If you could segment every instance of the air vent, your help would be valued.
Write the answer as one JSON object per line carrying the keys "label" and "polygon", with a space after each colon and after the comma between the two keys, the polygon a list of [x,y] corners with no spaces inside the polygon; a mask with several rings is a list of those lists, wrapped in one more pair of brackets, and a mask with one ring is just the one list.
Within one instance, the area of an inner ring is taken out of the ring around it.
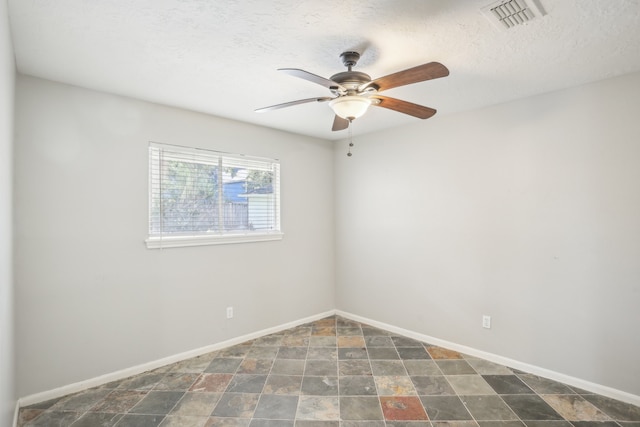
{"label": "air vent", "polygon": [[540,4],[535,0],[501,0],[484,7],[480,10],[499,30],[506,30],[519,25],[528,23],[538,17],[545,15],[544,11]]}

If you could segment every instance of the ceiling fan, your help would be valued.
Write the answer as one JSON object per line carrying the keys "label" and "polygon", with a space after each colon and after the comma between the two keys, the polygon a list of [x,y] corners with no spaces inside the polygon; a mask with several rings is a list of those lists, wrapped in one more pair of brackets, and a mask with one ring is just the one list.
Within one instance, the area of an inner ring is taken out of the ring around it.
{"label": "ceiling fan", "polygon": [[311,102],[327,102],[335,114],[332,130],[337,131],[343,130],[349,127],[350,122],[363,115],[371,105],[385,108],[413,116],[422,119],[427,119],[435,114],[437,110],[405,101],[378,94],[385,90],[428,80],[449,76],[449,70],[443,65],[437,62],[431,62],[391,74],[374,80],[368,74],[352,70],[361,56],[358,52],[349,51],[343,52],[340,56],[348,71],[335,74],[328,79],[300,69],[290,68],[282,68],[278,70],[290,75],[321,85],[329,89],[334,97],[317,97],[298,100],[256,109],[255,112],[264,112]]}

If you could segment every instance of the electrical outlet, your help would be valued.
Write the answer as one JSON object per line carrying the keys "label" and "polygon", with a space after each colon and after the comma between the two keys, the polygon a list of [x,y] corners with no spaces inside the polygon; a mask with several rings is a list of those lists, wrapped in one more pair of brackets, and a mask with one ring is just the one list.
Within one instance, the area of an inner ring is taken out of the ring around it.
{"label": "electrical outlet", "polygon": [[483,328],[491,329],[491,316],[485,315],[483,315],[482,320],[482,324]]}
{"label": "electrical outlet", "polygon": [[227,307],[226,311],[226,315],[227,319],[229,319],[233,318],[233,307],[229,306],[231,307]]}

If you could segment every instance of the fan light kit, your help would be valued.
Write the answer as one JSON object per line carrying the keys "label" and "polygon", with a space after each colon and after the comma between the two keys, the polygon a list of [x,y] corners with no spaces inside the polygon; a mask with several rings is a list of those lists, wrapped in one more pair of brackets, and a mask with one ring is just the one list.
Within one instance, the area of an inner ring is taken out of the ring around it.
{"label": "fan light kit", "polygon": [[335,114],[332,130],[337,131],[347,129],[352,121],[364,115],[370,106],[377,106],[403,113],[422,119],[427,119],[436,113],[435,109],[378,94],[382,91],[397,87],[448,76],[450,71],[443,65],[437,62],[431,62],[398,72],[373,80],[367,74],[352,70],[361,56],[358,52],[348,51],[341,54],[342,61],[348,70],[334,75],[329,79],[322,77],[300,69],[290,68],[284,68],[277,70],[287,74],[324,86],[332,93],[333,97],[320,97],[297,100],[262,108],[255,110],[257,112],[269,111],[306,103],[317,102],[327,102]]}
{"label": "fan light kit", "polygon": [[365,114],[372,102],[369,98],[362,96],[351,96],[347,95],[347,96],[338,97],[330,101],[329,105],[333,110],[337,116],[350,121],[360,117]]}

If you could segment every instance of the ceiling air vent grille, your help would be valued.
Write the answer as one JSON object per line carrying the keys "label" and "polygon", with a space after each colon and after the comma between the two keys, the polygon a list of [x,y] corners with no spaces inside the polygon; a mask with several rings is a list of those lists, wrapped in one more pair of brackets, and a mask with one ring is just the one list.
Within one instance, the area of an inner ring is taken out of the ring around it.
{"label": "ceiling air vent grille", "polygon": [[545,15],[542,7],[534,0],[503,0],[491,4],[481,9],[482,13],[498,28],[504,30],[511,28],[515,26],[527,23],[531,21],[538,16]]}

